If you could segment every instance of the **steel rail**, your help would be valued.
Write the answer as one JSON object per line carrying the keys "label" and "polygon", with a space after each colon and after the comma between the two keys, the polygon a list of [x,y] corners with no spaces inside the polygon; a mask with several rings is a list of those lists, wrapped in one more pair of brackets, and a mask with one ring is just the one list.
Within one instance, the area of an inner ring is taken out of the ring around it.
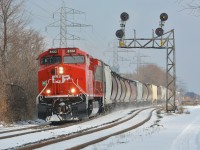
{"label": "steel rail", "polygon": [[34,144],[33,142],[32,145],[28,145],[22,146],[16,149],[23,150],[35,149],[39,148],[52,144],[53,144],[67,140],[79,137],[85,135],[100,131],[110,128],[111,128],[118,125],[128,121],[135,117],[136,116],[141,112],[147,109],[153,108],[151,107],[147,107],[149,108],[144,108],[140,110],[137,110],[137,112],[131,116],[126,119],[122,120],[117,122],[111,123],[108,125],[98,128],[92,130],[90,129],[86,129],[82,130],[77,133],[70,135],[63,135],[59,137],[56,137],[56,139],[51,139],[40,141],[38,144],[38,142]]}
{"label": "steel rail", "polygon": [[142,121],[138,123],[137,124],[125,129],[111,134],[97,139],[92,141],[87,142],[83,144],[81,144],[77,146],[70,148],[67,149],[69,150],[73,150],[82,149],[88,146],[101,142],[113,136],[114,136],[130,131],[137,128],[141,126],[145,123],[151,119],[153,111],[157,110],[155,109],[154,109],[150,112],[149,116]]}

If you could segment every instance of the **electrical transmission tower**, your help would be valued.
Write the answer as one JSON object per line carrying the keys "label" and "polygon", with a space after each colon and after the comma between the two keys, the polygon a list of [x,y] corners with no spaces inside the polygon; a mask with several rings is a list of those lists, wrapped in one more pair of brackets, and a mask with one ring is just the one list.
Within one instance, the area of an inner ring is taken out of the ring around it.
{"label": "electrical transmission tower", "polygon": [[131,61],[131,59],[129,59],[122,57],[119,56],[119,53],[127,53],[131,52],[132,53],[136,51],[122,50],[118,50],[118,47],[116,41],[114,41],[113,44],[113,50],[109,51],[105,51],[108,52],[113,52],[113,59],[112,70],[115,72],[119,73],[119,67],[120,69],[119,65],[119,61],[123,62],[128,61],[132,62]]}
{"label": "electrical transmission tower", "polygon": [[79,37],[68,32],[68,28],[71,27],[71,28],[80,27],[78,28],[84,27],[88,27],[92,25],[90,25],[82,24],[73,22],[69,20],[68,21],[68,16],[71,15],[78,15],[85,14],[84,12],[77,10],[71,8],[65,7],[65,3],[63,1],[62,7],[58,9],[58,10],[53,13],[53,18],[55,18],[55,16],[58,16],[58,20],[57,20],[50,24],[46,26],[46,30],[50,27],[54,27],[59,28],[59,33],[53,41],[53,45],[54,47],[54,42],[55,40],[59,41],[59,46],[62,47],[67,47],[69,46],[68,41],[71,40],[80,40],[80,37]]}
{"label": "electrical transmission tower", "polygon": [[175,47],[175,43],[174,30],[170,30],[170,31],[164,33],[164,31],[162,27],[164,26],[164,22],[168,19],[168,15],[166,13],[162,13],[160,16],[160,27],[155,30],[156,36],[154,36],[154,30],[153,30],[151,38],[137,38],[136,36],[136,32],[134,29],[134,38],[125,38],[125,24],[128,19],[129,19],[129,15],[125,12],[123,12],[120,17],[121,17],[121,23],[120,25],[121,29],[117,30],[116,35],[119,39],[119,47],[122,48],[132,48],[153,49],[164,49],[167,51],[166,66],[166,111],[175,111],[176,107],[175,105],[176,95],[176,66]]}
{"label": "electrical transmission tower", "polygon": [[[118,57],[119,58],[118,54],[117,50],[118,52],[117,48],[117,44],[115,40],[114,42],[113,45],[114,43],[113,48],[113,52],[112,50],[113,54],[113,63],[112,67],[113,71],[117,72],[118,74],[119,70],[119,64],[118,59],[119,61]],[[111,52],[110,50],[109,52]]]}
{"label": "electrical transmission tower", "polygon": [[136,58],[136,62],[131,62],[131,64],[136,64],[137,66],[137,76],[139,73],[139,69],[140,65],[144,64],[142,65],[146,64],[150,64],[148,63],[142,62],[142,58],[146,57],[150,57],[148,56],[139,54],[141,53],[139,51],[136,55],[136,56],[133,57]]}

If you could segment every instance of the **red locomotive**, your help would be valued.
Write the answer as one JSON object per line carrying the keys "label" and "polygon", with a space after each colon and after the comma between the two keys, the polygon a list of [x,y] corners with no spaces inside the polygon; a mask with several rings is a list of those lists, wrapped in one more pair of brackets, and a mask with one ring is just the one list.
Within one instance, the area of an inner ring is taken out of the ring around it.
{"label": "red locomotive", "polygon": [[[46,51],[39,56],[40,66],[38,73],[38,84],[39,94],[37,98],[38,104],[38,114],[39,118],[46,118],[47,116],[51,116],[56,115],[59,119],[64,120],[70,117],[75,117],[82,118],[94,115],[101,110],[102,105],[103,89],[104,91],[103,82],[103,68],[103,63],[100,61],[91,57],[91,56],[77,48],[57,48],[55,49],[50,49]],[[53,118],[49,118],[49,120],[53,120]]]}
{"label": "red locomotive", "polygon": [[166,98],[166,87],[157,86],[152,84],[144,84],[140,82],[127,79],[122,77],[118,74],[112,71],[110,67],[101,61],[94,58],[85,52],[82,51],[78,48],[56,48],[54,49],[50,49],[42,53],[39,57],[40,66],[38,73],[38,85],[39,93],[37,97],[38,113],[38,117],[50,121],[60,121],[65,120],[71,118],[85,118],[96,115],[106,108],[119,103],[135,104],[139,104],[147,101],[147,103],[155,103],[159,100],[164,101]]}

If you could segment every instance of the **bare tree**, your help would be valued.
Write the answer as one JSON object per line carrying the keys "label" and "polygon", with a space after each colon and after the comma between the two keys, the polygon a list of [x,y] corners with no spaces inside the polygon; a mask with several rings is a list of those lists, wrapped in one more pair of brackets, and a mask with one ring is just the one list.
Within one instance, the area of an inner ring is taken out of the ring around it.
{"label": "bare tree", "polygon": [[186,11],[190,14],[197,16],[199,16],[200,14],[200,0],[177,0],[177,1],[181,6],[181,10],[179,11]]}
{"label": "bare tree", "polygon": [[0,27],[1,31],[3,31],[0,35],[0,76],[1,74],[0,83],[0,120],[10,121],[14,121],[28,118],[33,114],[35,103],[35,99],[37,92],[37,63],[36,59],[44,47],[44,41],[42,36],[37,32],[32,29],[26,29],[26,23],[28,23],[24,20],[23,11],[23,0],[0,0]]}
{"label": "bare tree", "polygon": [[[1,56],[1,64],[3,68],[1,69],[6,70],[7,55],[8,49],[7,50],[8,46],[9,34],[8,26],[13,22],[17,20],[20,14],[23,1],[15,0],[1,0],[0,3],[0,17],[1,29],[3,34],[1,36],[1,44],[0,48]],[[2,72],[6,73],[6,71],[4,71]],[[17,2],[18,2],[19,3],[15,3]]]}
{"label": "bare tree", "polygon": [[38,65],[37,60],[36,60],[39,54],[44,48],[44,42],[43,38],[38,32],[31,29],[24,29],[19,26],[19,25],[15,25],[17,26],[14,26],[13,31],[15,33],[11,39],[11,43],[9,45],[9,50],[10,48],[8,55],[9,60],[10,60],[8,64],[9,71],[8,75],[11,83],[12,93],[11,92],[12,97],[9,99],[11,100],[10,105],[12,111],[13,112],[11,113],[16,115],[12,117],[16,119],[15,120],[31,118],[34,113],[35,107],[35,99],[37,92],[37,75]]}
{"label": "bare tree", "polygon": [[166,82],[165,71],[161,68],[153,64],[148,64],[150,65],[146,65],[139,67],[138,72],[133,74],[133,75],[136,81],[137,80],[138,80],[145,83],[150,83],[152,84],[165,86],[166,84]]}
{"label": "bare tree", "polygon": [[6,118],[5,114],[7,114],[8,113],[4,113],[8,110],[8,91],[10,90],[8,85],[9,83],[7,64],[8,58],[7,60],[8,48],[9,35],[9,31],[8,27],[10,23],[16,19],[19,14],[21,7],[22,1],[12,0],[1,0],[0,3],[0,28],[2,32],[0,34],[0,72],[1,78],[0,82],[1,90],[2,90],[0,94],[1,94],[1,99],[0,104],[1,108],[3,108],[0,112],[1,112],[0,116],[4,118]]}

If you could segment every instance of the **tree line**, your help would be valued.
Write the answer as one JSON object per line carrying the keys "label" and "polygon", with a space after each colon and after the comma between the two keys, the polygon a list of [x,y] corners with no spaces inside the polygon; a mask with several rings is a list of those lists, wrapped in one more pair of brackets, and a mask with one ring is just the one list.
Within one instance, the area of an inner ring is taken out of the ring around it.
{"label": "tree line", "polygon": [[27,27],[28,21],[27,17],[24,12],[24,0],[0,0],[0,121],[8,122],[28,119],[33,117],[35,108],[35,98],[37,94],[37,73],[38,65],[36,60],[39,54],[44,48],[44,38],[35,30]]}

